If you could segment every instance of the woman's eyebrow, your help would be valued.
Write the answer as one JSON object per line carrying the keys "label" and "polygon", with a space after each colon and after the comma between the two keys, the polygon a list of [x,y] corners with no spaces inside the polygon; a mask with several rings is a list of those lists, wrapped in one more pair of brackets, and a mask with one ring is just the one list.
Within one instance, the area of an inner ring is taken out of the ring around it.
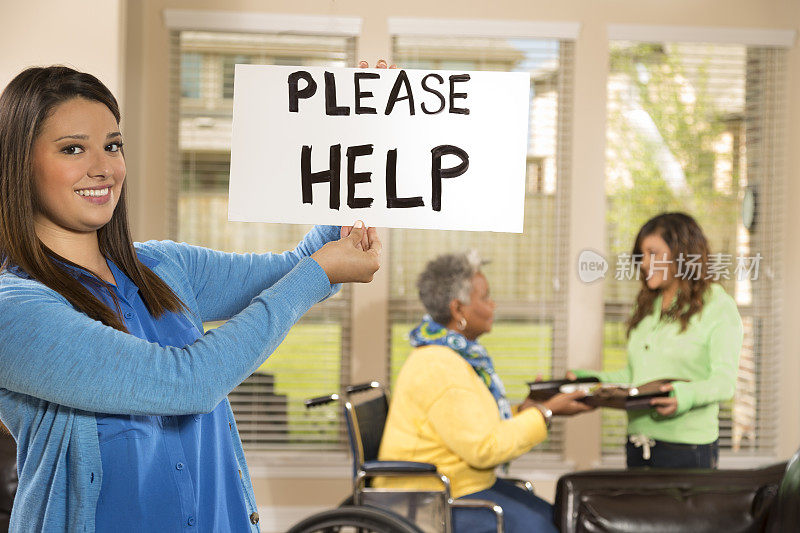
{"label": "woman's eyebrow", "polygon": [[88,135],[82,134],[72,134],[70,135],[66,135],[54,140],[53,142],[57,142],[64,139],[70,139],[85,140],[89,138]]}
{"label": "woman's eyebrow", "polygon": [[[70,135],[62,136],[52,142],[57,142],[64,139],[69,139],[86,140],[90,137],[85,134],[72,134]],[[116,132],[111,132],[107,134],[106,138],[121,137],[121,133],[118,131],[114,131]]]}

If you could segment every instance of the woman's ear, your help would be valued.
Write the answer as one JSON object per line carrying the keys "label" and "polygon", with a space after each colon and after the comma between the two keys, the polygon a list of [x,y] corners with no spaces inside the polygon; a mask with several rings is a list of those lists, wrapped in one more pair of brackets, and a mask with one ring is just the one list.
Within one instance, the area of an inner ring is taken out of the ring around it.
{"label": "woman's ear", "polygon": [[463,309],[463,303],[459,299],[455,298],[450,301],[449,306],[450,313],[451,319],[457,322],[463,315],[462,307]]}

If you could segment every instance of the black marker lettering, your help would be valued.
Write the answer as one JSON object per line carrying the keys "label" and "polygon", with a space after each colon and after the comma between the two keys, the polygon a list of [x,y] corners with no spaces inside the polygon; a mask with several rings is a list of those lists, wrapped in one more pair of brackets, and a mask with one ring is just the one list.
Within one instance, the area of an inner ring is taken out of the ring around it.
{"label": "black marker lettering", "polygon": [[421,196],[402,198],[398,198],[396,190],[396,173],[397,149],[392,149],[387,152],[386,167],[386,184],[387,208],[408,208],[424,206],[423,200]]}
{"label": "black marker lettering", "polygon": [[337,106],[336,101],[336,90],[334,74],[326,71],[324,74],[325,86],[325,99],[326,115],[335,116],[350,115],[350,108],[345,106]]}
{"label": "black marker lettering", "polygon": [[450,86],[449,103],[450,107],[449,112],[456,114],[463,114],[468,115],[471,111],[467,108],[456,108],[454,102],[456,98],[463,99],[467,98],[467,93],[458,93],[454,92],[454,86],[456,82],[464,82],[470,80],[470,74],[462,74],[460,75],[451,75],[449,78]]}
{"label": "black marker lettering", "polygon": [[[306,99],[312,96],[316,92],[317,85],[310,73],[306,71],[297,71],[289,75],[288,79],[289,111],[292,112],[298,112],[298,103],[300,98]],[[298,88],[300,78],[306,81],[306,87],[300,91]]]}
{"label": "black marker lettering", "polygon": [[[457,177],[465,173],[469,166],[469,156],[463,149],[450,145],[441,145],[432,149],[432,209],[435,211],[441,211],[442,179]],[[455,167],[444,169],[441,168],[441,160],[443,155],[456,155],[461,159],[461,163]]]}
{"label": "black marker lettering", "polygon": [[427,75],[423,78],[421,82],[422,88],[426,91],[436,95],[440,101],[440,106],[437,110],[433,111],[428,111],[426,107],[424,101],[421,105],[422,111],[426,114],[437,114],[443,111],[446,105],[446,101],[443,95],[437,90],[427,86],[426,83],[427,79],[432,77],[436,79],[439,83],[443,85],[444,81],[440,75],[433,73]]}
{"label": "black marker lettering", "polygon": [[338,210],[340,203],[340,175],[341,153],[341,144],[330,146],[329,159],[330,169],[313,173],[311,171],[311,155],[312,147],[304,145],[301,150],[301,172],[302,200],[304,204],[309,204],[313,203],[312,184],[330,182],[330,193],[329,208]]}
{"label": "black marker lettering", "polygon": [[366,183],[370,182],[371,172],[355,172],[355,163],[356,157],[364,155],[369,155],[373,153],[373,144],[361,145],[348,147],[346,152],[347,162],[347,183],[348,187],[347,204],[351,209],[366,208],[371,206],[374,200],[373,198],[355,198],[355,186],[359,183]]}
{"label": "black marker lettering", "polygon": [[377,73],[371,72],[357,72],[354,74],[355,94],[355,109],[354,111],[356,115],[367,114],[377,114],[376,109],[371,107],[361,107],[361,101],[362,97],[365,98],[373,97],[373,93],[368,91],[362,91],[361,88],[360,83],[362,79],[377,79],[381,76]]}
{"label": "black marker lettering", "polygon": [[[410,115],[415,115],[413,95],[408,77],[404,70],[400,70],[396,80],[390,93],[385,112],[385,115],[389,115],[392,111],[396,103],[403,100],[409,100],[409,111]],[[402,85],[405,86],[406,96],[398,97]]]}

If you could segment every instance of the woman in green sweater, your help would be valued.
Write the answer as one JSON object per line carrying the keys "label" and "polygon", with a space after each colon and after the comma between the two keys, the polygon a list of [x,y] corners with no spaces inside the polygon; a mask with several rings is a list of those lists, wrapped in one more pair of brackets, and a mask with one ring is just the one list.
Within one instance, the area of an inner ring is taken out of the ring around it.
{"label": "woman in green sweater", "polygon": [[680,380],[662,387],[670,396],[651,400],[652,409],[628,412],[627,467],[698,468],[716,468],[718,460],[719,403],[731,399],[735,390],[743,334],[741,319],[735,302],[709,272],[709,245],[701,229],[693,218],[683,213],[665,213],[650,219],[640,230],[634,243],[633,258],[641,260],[641,287],[628,327],[628,359],[626,367],[616,372],[602,372],[575,370],[567,374],[568,378],[595,376],[603,382],[638,385],[658,379]]}

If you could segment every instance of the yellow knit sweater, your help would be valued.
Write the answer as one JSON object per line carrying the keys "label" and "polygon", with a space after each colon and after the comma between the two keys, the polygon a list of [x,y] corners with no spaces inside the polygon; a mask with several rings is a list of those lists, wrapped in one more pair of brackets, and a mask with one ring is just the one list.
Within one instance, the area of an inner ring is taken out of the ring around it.
{"label": "yellow knit sweater", "polygon": [[[426,346],[414,350],[405,363],[394,386],[391,404],[379,454],[380,460],[400,460],[433,463],[439,471],[450,479],[452,497],[456,498],[492,487],[496,479],[494,467],[520,456],[545,439],[547,432],[543,417],[538,409],[528,409],[507,420],[501,420],[495,399],[472,367],[456,352],[444,346]],[[436,489],[442,486],[432,477],[420,478],[377,478],[374,483],[376,487]]]}

